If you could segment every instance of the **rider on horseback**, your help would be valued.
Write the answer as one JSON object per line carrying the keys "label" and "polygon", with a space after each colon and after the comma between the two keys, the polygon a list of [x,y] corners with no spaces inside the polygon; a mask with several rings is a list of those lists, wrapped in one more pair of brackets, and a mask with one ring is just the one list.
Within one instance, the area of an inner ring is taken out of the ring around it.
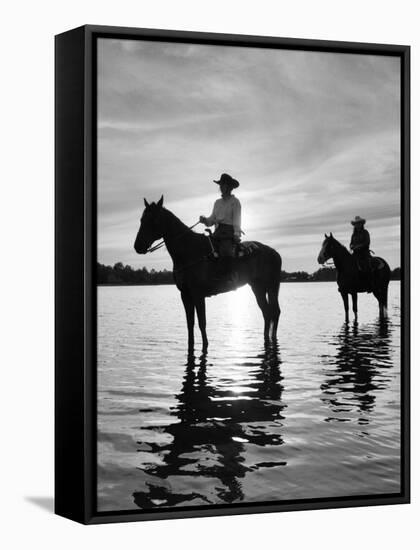
{"label": "rider on horseback", "polygon": [[219,276],[222,280],[228,277],[232,278],[232,270],[235,244],[240,243],[241,231],[241,205],[239,200],[232,194],[232,190],[239,187],[239,182],[224,172],[218,180],[212,180],[219,185],[222,197],[215,201],[212,213],[209,217],[200,216],[199,221],[209,227],[215,225],[216,227],[213,237],[217,242],[220,259],[220,271]]}
{"label": "rider on horseback", "polygon": [[358,216],[356,216],[351,222],[354,228],[351,239],[350,246],[356,261],[359,270],[363,273],[367,275],[366,279],[369,286],[368,292],[372,292],[373,282],[373,272],[371,263],[370,248],[370,236],[368,231],[364,227],[366,220]]}

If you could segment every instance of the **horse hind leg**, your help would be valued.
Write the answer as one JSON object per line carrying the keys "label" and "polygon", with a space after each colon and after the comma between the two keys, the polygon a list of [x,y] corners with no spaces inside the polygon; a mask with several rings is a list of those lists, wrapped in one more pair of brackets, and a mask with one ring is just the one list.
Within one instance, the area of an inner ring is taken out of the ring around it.
{"label": "horse hind leg", "polygon": [[278,297],[280,282],[278,282],[270,288],[269,288],[267,292],[268,300],[268,304],[270,309],[271,323],[271,336],[274,341],[277,337],[277,332],[279,319],[281,311],[279,304]]}
{"label": "horse hind leg", "polygon": [[389,282],[388,282],[385,287],[383,293],[383,312],[385,317],[389,316],[388,315],[388,288]]}
{"label": "horse hind leg", "polygon": [[358,317],[358,299],[357,292],[353,292],[355,293],[352,293],[352,306],[354,315],[354,319],[357,323]]}
{"label": "horse hind leg", "polygon": [[387,317],[388,313],[387,311],[388,305],[388,285],[385,286],[385,287],[380,290],[376,291],[373,292],[375,296],[378,301],[379,307],[379,314],[380,318],[382,318]]}
{"label": "horse hind leg", "polygon": [[386,289],[384,293],[383,310],[384,316],[387,317],[388,317],[388,289]]}
{"label": "horse hind leg", "polygon": [[270,326],[271,322],[270,307],[267,301],[266,294],[266,289],[259,285],[252,285],[251,287],[257,301],[257,303],[263,315],[264,321],[264,337],[265,341],[269,341]]}

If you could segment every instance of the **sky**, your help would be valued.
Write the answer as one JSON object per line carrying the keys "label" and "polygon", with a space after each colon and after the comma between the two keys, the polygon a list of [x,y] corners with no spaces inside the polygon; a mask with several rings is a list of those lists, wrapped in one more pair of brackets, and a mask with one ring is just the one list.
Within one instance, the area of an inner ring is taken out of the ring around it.
{"label": "sky", "polygon": [[[124,40],[98,39],[98,261],[111,266],[120,261],[135,268],[171,269],[172,262],[165,248],[146,256],[135,254],[133,246],[144,206],[143,197],[152,202],[164,195],[164,205],[188,225],[195,223],[200,215],[209,215],[220,190],[213,181],[226,171],[241,183],[234,193],[241,200],[243,240],[258,240],[276,249],[282,256],[284,270],[312,272],[319,268],[316,260],[326,231],[348,246],[352,229],[349,221],[357,215],[366,218],[373,251],[387,260],[393,268],[400,265],[400,65],[397,57]],[[204,226],[200,225],[195,230],[202,233]]]}

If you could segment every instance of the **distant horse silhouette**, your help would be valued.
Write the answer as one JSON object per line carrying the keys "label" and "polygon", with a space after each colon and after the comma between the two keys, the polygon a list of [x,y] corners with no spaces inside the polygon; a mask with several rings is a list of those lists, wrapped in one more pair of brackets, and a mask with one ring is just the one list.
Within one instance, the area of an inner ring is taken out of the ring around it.
{"label": "distant horse silhouette", "polygon": [[175,282],[180,292],[185,310],[188,330],[188,351],[192,354],[194,347],[194,320],[196,311],[202,338],[202,351],[206,351],[208,347],[206,328],[205,298],[217,294],[230,291],[246,284],[251,286],[264,318],[264,338],[275,340],[280,312],[278,297],[281,269],[281,257],[275,250],[261,243],[256,243],[257,251],[245,257],[235,259],[234,268],[237,278],[237,284],[230,286],[216,278],[217,268],[217,260],[211,259],[211,246],[208,237],[194,232],[163,206],[163,195],[158,202],[149,204],[144,198],[145,207],[134,246],[137,253],[144,254],[151,250],[151,245],[157,240],[162,238],[173,261]]}
{"label": "distant horse silhouette", "polygon": [[[337,280],[338,288],[343,300],[346,320],[348,320],[349,301],[348,294],[352,295],[353,310],[356,320],[358,315],[357,300],[357,294],[368,291],[366,281],[357,264],[356,258],[348,251],[346,247],[337,241],[330,232],[329,236],[325,235],[320,252],[318,256],[318,263],[323,264],[332,257],[337,271]],[[379,312],[381,318],[387,315],[387,310],[388,288],[391,270],[386,261],[378,257],[372,258],[373,264],[373,286],[372,291],[379,304]]]}

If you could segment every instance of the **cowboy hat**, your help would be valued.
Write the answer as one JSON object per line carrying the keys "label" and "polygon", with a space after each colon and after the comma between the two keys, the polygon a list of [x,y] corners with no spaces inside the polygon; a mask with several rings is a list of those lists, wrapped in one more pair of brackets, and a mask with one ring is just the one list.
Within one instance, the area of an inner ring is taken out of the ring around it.
{"label": "cowboy hat", "polygon": [[239,182],[226,173],[223,173],[218,181],[213,179],[214,183],[221,185],[222,184],[226,184],[233,188],[233,189],[239,187]]}
{"label": "cowboy hat", "polygon": [[366,220],[365,219],[358,216],[354,216],[356,217],[352,220],[351,219],[351,224],[354,225],[358,223],[365,224],[366,222]]}

